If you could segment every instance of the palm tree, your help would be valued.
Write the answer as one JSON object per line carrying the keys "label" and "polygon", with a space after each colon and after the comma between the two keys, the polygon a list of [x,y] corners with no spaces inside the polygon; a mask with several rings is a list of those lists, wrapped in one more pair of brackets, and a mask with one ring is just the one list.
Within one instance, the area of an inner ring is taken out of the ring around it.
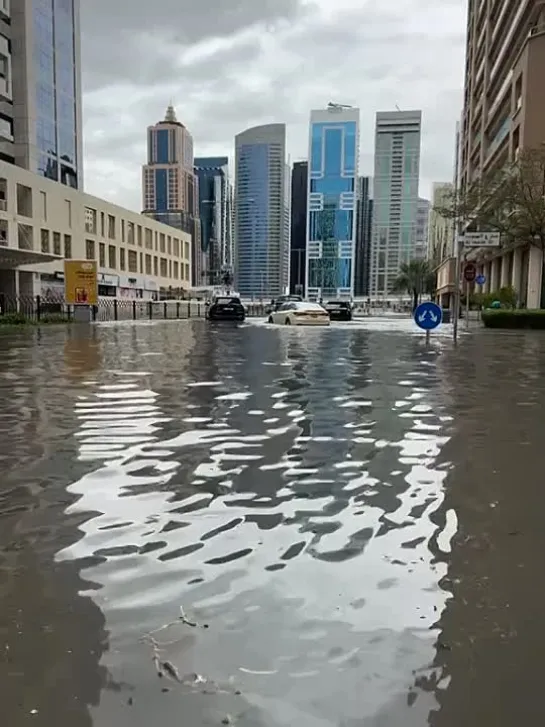
{"label": "palm tree", "polygon": [[411,260],[410,262],[401,264],[399,272],[393,284],[393,292],[402,293],[408,293],[412,298],[413,313],[418,305],[423,294],[433,295],[435,291],[435,275],[428,261],[424,260]]}

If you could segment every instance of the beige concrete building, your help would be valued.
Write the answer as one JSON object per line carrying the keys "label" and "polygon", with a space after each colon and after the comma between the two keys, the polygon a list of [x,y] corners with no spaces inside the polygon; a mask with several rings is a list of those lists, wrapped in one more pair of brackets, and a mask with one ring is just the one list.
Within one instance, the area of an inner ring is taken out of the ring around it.
{"label": "beige concrete building", "polygon": [[99,267],[99,295],[122,298],[157,298],[161,296],[177,296],[190,288],[191,272],[191,236],[187,233],[58,183],[13,165],[0,161],[0,293],[10,296],[63,295],[64,258],[97,260]]}
{"label": "beige concrete building", "polygon": [[[545,142],[545,103],[543,93],[543,76],[545,68],[545,9],[543,0],[469,0],[468,11],[464,109],[460,139],[460,182],[463,187],[478,179],[483,172],[497,168],[515,160],[521,148],[538,148]],[[542,253],[537,247],[522,245],[517,248],[472,253],[487,281],[483,289],[486,293],[504,285],[513,285],[517,291],[521,302],[531,308],[541,307]],[[454,287],[454,268],[450,260],[445,260],[443,266],[452,268],[452,278],[448,276],[448,283]]]}

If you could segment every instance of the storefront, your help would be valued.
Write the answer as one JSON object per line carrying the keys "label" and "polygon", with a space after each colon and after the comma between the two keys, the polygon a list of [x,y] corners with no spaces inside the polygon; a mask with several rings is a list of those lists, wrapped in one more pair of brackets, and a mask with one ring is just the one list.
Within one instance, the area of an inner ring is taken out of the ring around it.
{"label": "storefront", "polygon": [[137,274],[123,275],[119,276],[118,290],[117,294],[119,298],[128,299],[141,299],[152,300],[157,299],[158,293],[158,288],[157,283],[153,280]]}
{"label": "storefront", "polygon": [[119,277],[120,276],[102,273],[98,273],[98,295],[101,297],[116,297],[119,283]]}

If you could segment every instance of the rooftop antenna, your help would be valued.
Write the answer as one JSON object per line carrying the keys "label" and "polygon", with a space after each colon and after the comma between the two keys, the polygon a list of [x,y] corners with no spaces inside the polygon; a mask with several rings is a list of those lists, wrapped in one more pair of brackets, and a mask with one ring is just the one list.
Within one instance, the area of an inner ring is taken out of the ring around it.
{"label": "rooftop antenna", "polygon": [[401,110],[397,104],[395,104],[395,108],[397,111],[401,111]]}
{"label": "rooftop antenna", "polygon": [[353,108],[353,106],[345,104],[341,104],[330,101],[327,106],[328,109],[349,109]]}

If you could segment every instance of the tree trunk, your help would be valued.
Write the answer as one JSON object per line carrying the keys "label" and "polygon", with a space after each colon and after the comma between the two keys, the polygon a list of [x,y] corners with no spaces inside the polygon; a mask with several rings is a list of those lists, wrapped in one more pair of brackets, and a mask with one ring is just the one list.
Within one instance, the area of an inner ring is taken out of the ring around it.
{"label": "tree trunk", "polygon": [[414,289],[412,292],[413,302],[412,308],[413,314],[418,306],[419,302],[418,301],[419,297],[418,290]]}

